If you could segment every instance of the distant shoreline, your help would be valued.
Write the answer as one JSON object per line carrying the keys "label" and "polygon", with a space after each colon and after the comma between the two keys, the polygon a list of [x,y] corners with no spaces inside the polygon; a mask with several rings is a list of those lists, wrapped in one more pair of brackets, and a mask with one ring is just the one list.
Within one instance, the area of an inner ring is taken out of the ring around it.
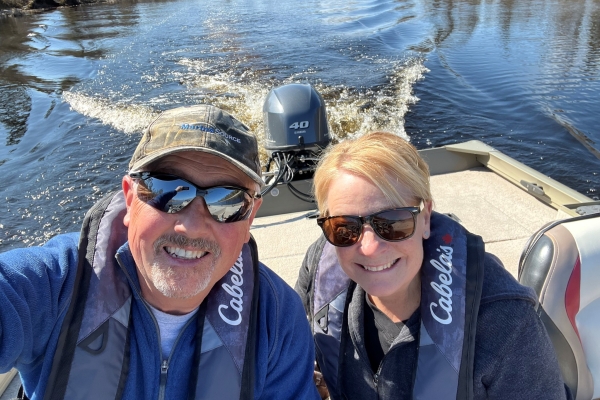
{"label": "distant shoreline", "polygon": [[48,11],[61,7],[71,7],[83,4],[106,2],[111,2],[111,0],[32,0],[0,0],[0,18],[5,17],[18,17]]}

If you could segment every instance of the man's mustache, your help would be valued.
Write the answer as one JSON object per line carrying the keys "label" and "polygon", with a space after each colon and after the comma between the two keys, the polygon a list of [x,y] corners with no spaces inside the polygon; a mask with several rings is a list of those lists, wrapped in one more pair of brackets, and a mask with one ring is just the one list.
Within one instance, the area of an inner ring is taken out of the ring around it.
{"label": "man's mustache", "polygon": [[192,248],[199,251],[206,251],[212,253],[215,257],[219,257],[221,250],[220,246],[214,241],[202,238],[198,238],[192,239],[182,235],[172,234],[164,234],[155,241],[154,246],[155,254],[159,254],[165,246],[169,245],[188,249]]}

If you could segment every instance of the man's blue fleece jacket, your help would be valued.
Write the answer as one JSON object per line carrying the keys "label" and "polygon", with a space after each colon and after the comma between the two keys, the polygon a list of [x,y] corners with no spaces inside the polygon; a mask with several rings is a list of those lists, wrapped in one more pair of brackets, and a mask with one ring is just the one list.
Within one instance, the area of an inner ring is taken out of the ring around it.
{"label": "man's blue fleece jacket", "polygon": [[[77,266],[79,233],[58,235],[43,246],[12,250],[0,255],[0,372],[5,372],[14,367],[19,370],[26,393],[33,400],[43,397],[51,367],[62,323],[70,302]],[[259,272],[260,282],[254,395],[258,399],[320,399],[312,379],[314,358],[314,346],[309,326],[298,295],[276,274],[262,265]],[[158,399],[161,359],[157,327],[139,295],[140,291],[134,262],[127,244],[118,251],[136,286],[132,308],[133,325],[130,334],[130,366],[123,399]],[[174,348],[169,368],[165,395],[166,399],[187,399],[188,378],[192,360],[195,324],[189,324]]]}

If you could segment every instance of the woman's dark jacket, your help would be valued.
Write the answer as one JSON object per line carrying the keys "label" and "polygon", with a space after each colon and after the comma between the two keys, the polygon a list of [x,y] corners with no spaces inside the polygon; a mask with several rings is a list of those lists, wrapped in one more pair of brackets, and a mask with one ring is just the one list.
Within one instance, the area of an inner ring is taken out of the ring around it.
{"label": "woman's dark jacket", "polygon": [[[570,394],[562,381],[555,353],[544,327],[534,310],[535,298],[533,292],[519,284],[494,255],[484,253],[484,275],[476,327],[473,369],[473,399],[570,399]],[[348,322],[346,342],[352,344],[354,351],[340,351],[342,360],[337,360],[341,370],[337,378],[338,388],[329,388],[333,399],[412,399],[414,380],[418,354],[418,322],[415,329],[403,329],[383,358],[377,372],[373,372],[364,340],[365,292],[360,286],[355,285],[347,306],[346,315]],[[295,288],[301,297],[307,314],[311,320],[314,292],[314,275],[326,242],[322,236],[307,251]]]}

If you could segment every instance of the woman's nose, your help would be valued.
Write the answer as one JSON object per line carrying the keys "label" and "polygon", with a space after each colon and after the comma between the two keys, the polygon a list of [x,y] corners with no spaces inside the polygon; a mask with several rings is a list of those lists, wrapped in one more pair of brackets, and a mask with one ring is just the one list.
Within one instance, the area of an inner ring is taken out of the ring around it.
{"label": "woman's nose", "polygon": [[383,239],[380,238],[369,224],[365,224],[363,227],[363,233],[360,242],[360,247],[361,251],[364,255],[369,256],[375,254],[380,250],[382,243],[381,243]]}

